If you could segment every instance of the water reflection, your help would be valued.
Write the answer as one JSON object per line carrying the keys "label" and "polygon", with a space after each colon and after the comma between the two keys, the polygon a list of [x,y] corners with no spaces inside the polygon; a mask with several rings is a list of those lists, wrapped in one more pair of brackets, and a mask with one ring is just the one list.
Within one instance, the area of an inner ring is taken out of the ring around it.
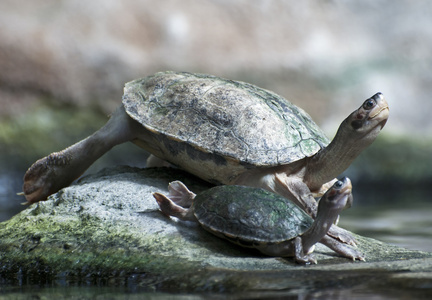
{"label": "water reflection", "polygon": [[381,241],[409,249],[432,252],[432,205],[416,203],[414,207],[408,208],[404,205],[391,205],[368,207],[356,207],[350,211],[346,211],[341,219],[340,224],[343,227],[351,230],[361,235],[374,238]]}

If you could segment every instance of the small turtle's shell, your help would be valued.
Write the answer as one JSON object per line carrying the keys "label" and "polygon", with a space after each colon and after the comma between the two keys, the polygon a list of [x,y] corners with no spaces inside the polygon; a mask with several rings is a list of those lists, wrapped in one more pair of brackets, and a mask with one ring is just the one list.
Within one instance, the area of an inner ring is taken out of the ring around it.
{"label": "small turtle's shell", "polygon": [[328,144],[328,140],[318,126],[313,122],[308,114],[282,97],[270,91],[262,89],[251,84],[224,79],[209,75],[173,72],[165,72],[126,83],[123,103],[127,113],[156,136],[155,140],[160,144],[154,148],[165,158],[178,165],[176,161],[193,160],[211,161],[214,165],[227,165],[226,160],[235,161],[237,165],[252,166],[273,166],[290,163],[313,155]]}
{"label": "small turtle's shell", "polygon": [[243,186],[227,186],[225,185],[212,188],[197,195],[192,206],[195,215],[200,224],[207,230],[219,236],[230,240],[244,246],[253,247],[259,245],[271,243],[276,243],[289,240],[302,234],[310,227],[313,222],[312,218],[301,209],[290,201],[281,196],[260,188],[247,187]]}

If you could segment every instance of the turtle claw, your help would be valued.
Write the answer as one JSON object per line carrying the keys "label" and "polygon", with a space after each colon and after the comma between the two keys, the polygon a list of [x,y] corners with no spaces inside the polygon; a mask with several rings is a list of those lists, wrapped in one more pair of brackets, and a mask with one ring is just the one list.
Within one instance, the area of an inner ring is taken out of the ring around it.
{"label": "turtle claw", "polygon": [[[25,196],[25,193],[23,192],[19,192],[15,194],[18,196]],[[22,202],[21,205],[27,205],[31,203],[28,202]]]}
{"label": "turtle claw", "polygon": [[359,261],[366,261],[365,255],[362,253],[352,248],[350,248],[346,246],[347,247],[343,247],[343,255],[348,258],[351,258],[353,262],[354,261],[358,260]]}

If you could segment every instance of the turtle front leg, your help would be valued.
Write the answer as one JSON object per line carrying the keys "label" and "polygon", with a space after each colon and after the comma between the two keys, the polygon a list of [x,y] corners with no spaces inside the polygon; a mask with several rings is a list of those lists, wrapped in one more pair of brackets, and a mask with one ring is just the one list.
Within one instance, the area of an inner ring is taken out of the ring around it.
{"label": "turtle front leg", "polygon": [[351,245],[352,246],[356,246],[356,241],[355,239],[350,232],[334,224],[333,224],[327,233],[327,235],[345,244]]}
{"label": "turtle front leg", "polygon": [[294,248],[295,246],[294,252],[294,256],[297,263],[308,264],[317,264],[317,260],[315,259],[314,255],[311,254],[314,249],[314,245],[311,249],[310,248],[308,253],[304,252],[303,242],[301,237],[296,237],[294,240]]}
{"label": "turtle front leg", "polygon": [[[295,262],[301,264],[317,264],[315,257],[311,254],[314,250],[314,246],[308,249],[304,249],[303,242],[301,237],[295,237],[294,239],[279,243],[267,245],[267,244],[257,247],[258,250],[262,253],[269,256],[280,257],[294,257]],[[306,254],[305,250],[307,250]]]}
{"label": "turtle front leg", "polygon": [[365,261],[365,256],[360,252],[350,247],[338,240],[328,235],[326,235],[319,241],[323,244],[337,253],[342,256],[350,259],[355,260]]}

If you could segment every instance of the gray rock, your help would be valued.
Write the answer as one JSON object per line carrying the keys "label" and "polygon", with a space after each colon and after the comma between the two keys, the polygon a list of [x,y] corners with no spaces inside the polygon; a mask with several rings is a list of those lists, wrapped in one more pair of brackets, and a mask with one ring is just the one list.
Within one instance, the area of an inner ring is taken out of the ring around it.
{"label": "gray rock", "polygon": [[85,281],[123,284],[127,282],[155,290],[194,292],[244,292],[265,293],[311,291],[322,288],[337,289],[367,288],[371,290],[384,288],[432,288],[432,253],[413,251],[385,244],[369,238],[358,236],[359,249],[366,254],[367,262],[353,262],[338,256],[322,245],[318,245],[315,252],[319,265],[299,266],[290,259],[266,257],[256,252],[243,249],[211,235],[193,223],[179,221],[160,214],[151,192],[166,192],[168,182],[177,179],[184,181],[192,190],[197,192],[210,186],[180,171],[172,169],[142,169],[126,167],[119,167],[103,170],[97,174],[84,177],[77,184],[62,190],[45,201],[32,205],[11,219],[0,224],[0,279],[26,278],[27,282],[47,282],[58,280],[78,282]]}

